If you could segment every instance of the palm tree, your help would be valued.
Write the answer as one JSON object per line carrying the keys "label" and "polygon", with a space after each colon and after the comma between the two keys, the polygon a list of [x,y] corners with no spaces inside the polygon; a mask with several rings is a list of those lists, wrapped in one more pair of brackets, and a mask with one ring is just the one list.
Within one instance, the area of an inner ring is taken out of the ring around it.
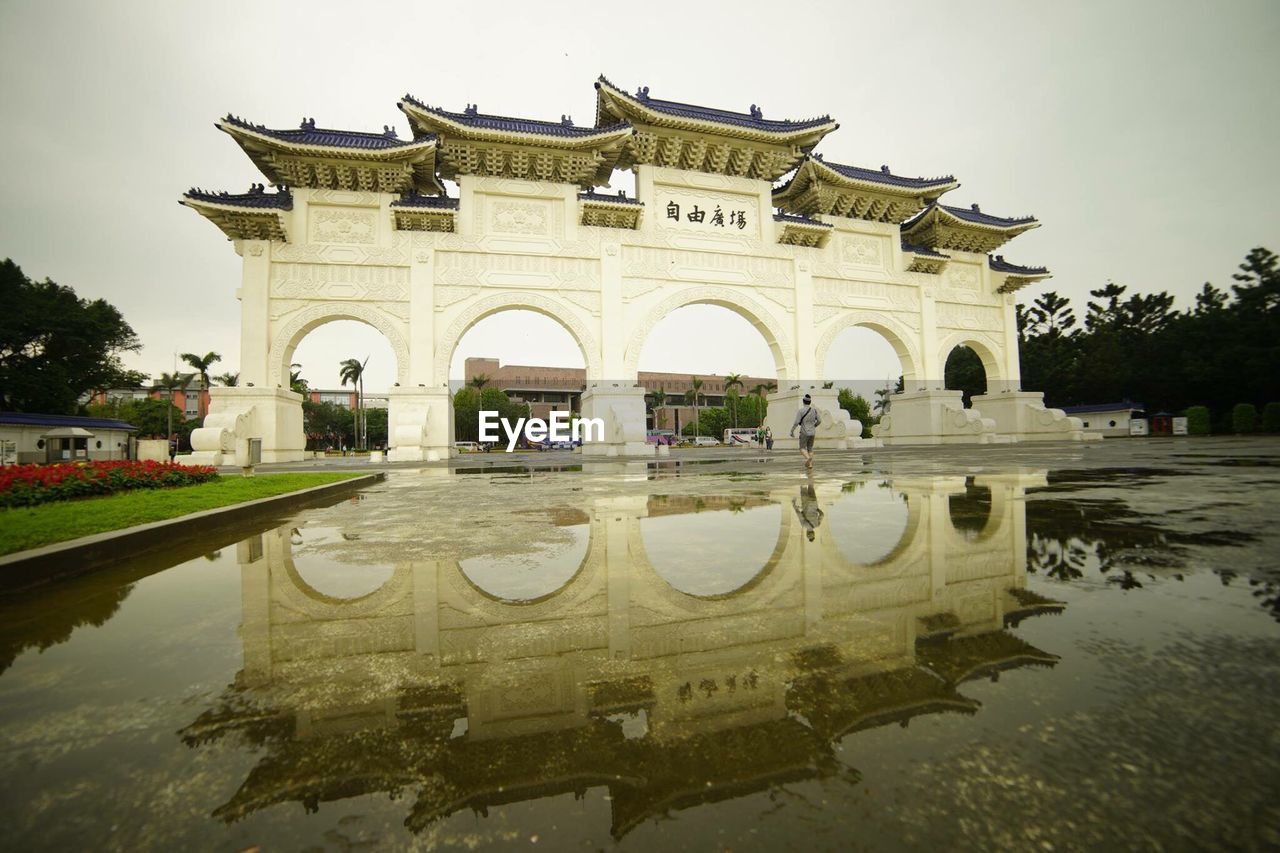
{"label": "palm tree", "polygon": [[660,429],[665,421],[665,413],[660,410],[666,405],[666,392],[660,389],[652,392],[653,406],[655,417],[655,429]]}
{"label": "palm tree", "polygon": [[[724,387],[726,394],[726,402],[728,402],[728,396],[731,389],[738,388],[740,389],[745,387],[741,374],[731,373],[726,375],[724,382]],[[733,396],[732,416],[733,414],[733,425],[736,430],[738,424],[737,418],[738,410],[738,396],[735,392]]]}
{"label": "palm tree", "polygon": [[167,416],[167,427],[166,440],[170,439],[173,435],[172,413],[173,409],[173,390],[178,389],[186,390],[194,378],[194,374],[175,373],[162,373],[159,379],[152,386],[162,388],[168,392],[166,396],[168,404],[166,408]]}
{"label": "palm tree", "polygon": [[221,354],[211,351],[202,356],[192,353],[181,353],[181,359],[198,372],[201,382],[201,394],[198,407],[202,419],[206,413],[204,403],[204,393],[210,387],[210,378],[208,370],[213,363],[221,361]]}
{"label": "palm tree", "polygon": [[691,396],[695,417],[695,436],[700,436],[700,416],[699,412],[700,406],[701,390],[703,386],[703,380],[695,376],[691,376],[691,390],[685,394],[687,402]]}
{"label": "palm tree", "polygon": [[339,377],[343,386],[350,382],[356,389],[355,437],[356,449],[363,449],[363,445],[366,438],[367,427],[362,430],[363,392],[363,376],[369,357],[367,356],[363,363],[353,357],[340,362],[340,370]]}
{"label": "palm tree", "polygon": [[302,367],[301,363],[292,363],[290,366],[290,391],[301,394],[305,397],[309,394],[309,382],[301,377]]}
{"label": "palm tree", "polygon": [[475,388],[480,393],[483,389],[490,381],[489,377],[485,374],[478,374],[472,378],[468,384]]}
{"label": "palm tree", "polygon": [[226,387],[233,387],[238,386],[240,373],[236,372],[228,372],[212,377],[212,378]]}

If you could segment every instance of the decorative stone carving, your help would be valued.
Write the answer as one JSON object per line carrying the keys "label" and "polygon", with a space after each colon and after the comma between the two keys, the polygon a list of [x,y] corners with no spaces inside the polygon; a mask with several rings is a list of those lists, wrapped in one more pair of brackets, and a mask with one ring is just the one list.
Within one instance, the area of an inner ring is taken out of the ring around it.
{"label": "decorative stone carving", "polygon": [[493,232],[521,234],[549,235],[549,203],[541,201],[493,201],[491,205],[491,223]]}
{"label": "decorative stone carving", "polygon": [[755,257],[726,253],[623,246],[623,275],[643,278],[672,279],[687,281],[712,281],[728,283],[788,287],[794,287],[792,263],[784,258]]}
{"label": "decorative stone carving", "polygon": [[982,329],[997,330],[1003,327],[1003,312],[1000,308],[945,302],[938,302],[937,307],[937,321],[939,326],[962,329]]}
{"label": "decorative stone carving", "polygon": [[946,274],[949,285],[954,289],[976,292],[980,291],[980,280],[977,270],[970,265],[962,265],[952,262]]}
{"label": "decorative stone carving", "polygon": [[313,205],[308,207],[309,231],[310,241],[314,243],[338,244],[375,244],[377,235],[377,211],[374,209]]}
{"label": "decorative stone carving", "polygon": [[872,236],[852,235],[844,235],[840,241],[842,263],[865,267],[883,267],[883,240]]}
{"label": "decorative stone carving", "polygon": [[890,306],[896,310],[918,312],[920,308],[919,294],[916,288],[879,282],[855,281],[826,278],[814,278],[814,304],[839,305],[853,307],[876,305]]}

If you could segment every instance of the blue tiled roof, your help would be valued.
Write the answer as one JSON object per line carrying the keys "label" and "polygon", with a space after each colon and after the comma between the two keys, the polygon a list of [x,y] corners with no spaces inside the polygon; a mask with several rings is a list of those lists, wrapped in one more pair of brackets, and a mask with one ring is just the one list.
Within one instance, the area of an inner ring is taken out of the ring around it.
{"label": "blue tiled roof", "polygon": [[457,210],[459,206],[459,199],[445,196],[433,196],[423,195],[415,191],[402,194],[399,199],[391,203],[391,207],[410,207]]}
{"label": "blue tiled roof", "polygon": [[611,195],[593,192],[588,192],[578,193],[578,199],[585,201],[593,201],[605,203],[626,204],[643,206],[643,203],[636,199],[626,197],[622,191],[615,195]]}
{"label": "blue tiled roof", "polygon": [[810,218],[806,216],[782,213],[773,213],[773,221],[821,227],[831,229],[833,225]]}
{"label": "blue tiled roof", "polygon": [[197,188],[190,189],[185,196],[194,200],[250,208],[292,210],[293,199],[289,190],[283,187],[273,193],[267,193],[263,184],[252,184],[249,192],[242,194],[231,194],[224,191],[215,193]]}
{"label": "blue tiled roof", "polygon": [[465,126],[506,132],[565,137],[588,137],[622,129],[630,125],[624,122],[608,127],[585,127],[574,125],[569,117],[563,116],[561,122],[552,122],[514,117],[480,114],[474,105],[470,105],[462,114],[430,106],[407,94],[402,99],[422,110],[445,118]]}
{"label": "blue tiled roof", "polygon": [[1127,410],[1146,411],[1143,403],[1125,400],[1117,403],[1084,405],[1080,406],[1058,407],[1065,413],[1069,415],[1111,411],[1122,411]]}
{"label": "blue tiled roof", "polygon": [[1049,273],[1047,267],[1033,267],[1016,265],[1005,261],[1003,255],[988,256],[990,269],[999,272],[1028,275],[1037,275]]}
{"label": "blue tiled roof", "polygon": [[901,246],[903,251],[929,257],[934,257],[942,259],[950,259],[950,256],[944,254],[930,247],[923,246],[910,243],[905,240],[901,240]]}
{"label": "blue tiled roof", "polygon": [[288,130],[271,129],[251,123],[229,113],[224,119],[227,123],[293,144],[369,150],[383,150],[420,144],[424,139],[399,140],[393,127],[385,126],[382,134],[321,128],[316,128],[314,119],[304,119],[299,128]]}
{"label": "blue tiled roof", "polygon": [[123,421],[113,419],[32,413],[0,412],[0,424],[20,426],[65,427],[78,427],[86,429],[111,429],[136,431],[136,427]]}
{"label": "blue tiled roof", "polygon": [[650,97],[647,86],[639,89],[636,95],[629,95],[602,75],[595,85],[598,90],[604,84],[617,91],[630,100],[659,112],[681,118],[733,125],[773,133],[785,133],[817,127],[831,123],[832,119],[828,115],[797,121],[789,120],[764,120],[762,110],[753,105],[750,113],[741,113],[693,105]]}
{"label": "blue tiled roof", "polygon": [[961,208],[938,204],[941,208],[960,219],[976,224],[1001,228],[1036,222],[1034,216],[1009,218],[994,216],[982,212],[977,204],[973,204],[970,208]]}
{"label": "blue tiled roof", "polygon": [[878,170],[868,169],[825,161],[821,155],[812,155],[807,157],[846,177],[854,179],[913,189],[927,189],[940,187],[955,183],[955,177],[950,175],[931,178],[913,178],[896,175],[890,172],[888,166],[883,166]]}

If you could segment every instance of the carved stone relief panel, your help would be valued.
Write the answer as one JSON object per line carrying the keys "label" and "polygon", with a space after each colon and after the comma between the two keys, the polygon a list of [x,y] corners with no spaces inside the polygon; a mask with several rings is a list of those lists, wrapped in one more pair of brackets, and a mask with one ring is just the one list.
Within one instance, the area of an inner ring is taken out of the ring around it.
{"label": "carved stone relief panel", "polygon": [[374,244],[377,239],[378,218],[377,209],[313,204],[308,207],[309,237],[311,243],[334,244]]}
{"label": "carved stone relief panel", "polygon": [[842,235],[839,241],[841,263],[854,266],[868,268],[883,268],[885,264],[885,238],[867,235]]}
{"label": "carved stone relief panel", "polygon": [[296,299],[373,299],[387,301],[401,301],[409,299],[409,269],[405,267],[294,263],[273,263],[270,272],[270,293],[272,297]]}
{"label": "carved stone relief panel", "polygon": [[918,312],[920,308],[919,294],[916,288],[879,282],[857,281],[814,277],[814,300],[816,304],[825,304],[847,306],[881,305],[904,311]]}
{"label": "carved stone relief panel", "polygon": [[937,307],[938,325],[958,329],[977,329],[1000,330],[1003,325],[1003,313],[1000,309],[986,306],[938,302]]}
{"label": "carved stone relief panel", "polygon": [[600,261],[581,258],[451,252],[440,251],[436,256],[436,283],[440,285],[469,285],[499,287],[524,287],[591,290],[599,287],[600,275]]}
{"label": "carved stone relief panel", "polygon": [[624,246],[622,259],[624,275],[643,278],[757,285],[789,288],[794,286],[792,262],[783,258],[764,258],[725,253],[688,251],[632,246]]}

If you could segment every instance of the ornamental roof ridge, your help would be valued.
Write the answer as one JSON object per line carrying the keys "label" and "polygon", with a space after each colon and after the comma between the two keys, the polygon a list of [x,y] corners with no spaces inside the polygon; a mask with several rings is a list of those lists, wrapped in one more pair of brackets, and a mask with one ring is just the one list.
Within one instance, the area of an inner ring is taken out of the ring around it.
{"label": "ornamental roof ridge", "polygon": [[814,162],[846,177],[878,183],[917,189],[928,189],[950,184],[959,186],[953,174],[928,178],[922,177],[908,177],[892,173],[887,165],[882,165],[878,170],[826,161],[822,154],[806,154],[803,162]]}
{"label": "ornamental roof ridge", "polygon": [[193,187],[183,194],[185,199],[204,202],[242,207],[272,209],[291,210],[293,205],[292,193],[288,188],[283,186],[273,193],[266,192],[265,185],[260,183],[251,184],[248,193],[235,194],[224,191],[210,191],[197,187]]}
{"label": "ornamental roof ridge", "polygon": [[644,206],[644,203],[636,199],[627,197],[624,190],[619,190],[616,195],[604,194],[591,191],[582,192],[577,195],[579,199],[585,201]]}
{"label": "ornamental roof ridge", "polygon": [[1043,275],[1049,272],[1047,267],[1039,267],[1025,266],[1014,264],[1005,260],[1003,255],[988,255],[988,259],[990,268],[995,271],[1014,274],[1031,275]]}
{"label": "ornamental roof ridge", "polygon": [[908,242],[904,238],[901,242],[901,247],[904,252],[909,252],[923,256],[940,258],[949,260],[951,256],[942,253],[933,248]]}
{"label": "ornamental roof ridge", "polygon": [[832,229],[833,225],[802,215],[792,214],[781,212],[774,212],[773,217],[774,221],[790,223]]}
{"label": "ornamental roof ridge", "polygon": [[982,212],[979,204],[974,203],[968,208],[963,208],[937,203],[939,208],[956,217],[971,223],[993,227],[1009,227],[1031,223],[1038,222],[1034,216],[1030,215],[1019,217],[1000,217]]}
{"label": "ornamental roof ridge", "polygon": [[391,203],[390,207],[403,207],[430,208],[454,210],[459,209],[459,199],[446,196],[433,196],[421,194],[415,188],[401,194],[399,198]]}
{"label": "ornamental roof ridge", "polygon": [[429,105],[406,92],[400,103],[408,103],[419,109],[470,127],[508,132],[567,137],[589,137],[615,132],[632,126],[625,120],[609,126],[576,126],[568,115],[562,115],[559,123],[528,118],[479,113],[477,105],[469,103],[463,112],[456,112]]}
{"label": "ornamental roof ridge", "polygon": [[[297,129],[272,129],[228,113],[221,121],[238,128],[246,130],[284,142],[300,145],[354,149],[380,150],[416,146],[428,141],[427,135],[414,139],[400,140],[394,127],[385,124],[382,133],[316,127],[315,118],[304,118]],[[214,126],[226,130],[220,123]]]}
{"label": "ornamental roof ridge", "polygon": [[[762,109],[753,103],[748,113],[743,113],[650,97],[648,86],[641,86],[634,96],[612,82],[602,74],[594,85],[598,91],[603,84],[626,100],[655,110],[682,118],[733,125],[768,132],[783,133],[809,129],[835,123],[829,114],[800,120],[785,119],[779,120],[764,119]],[[832,129],[839,128],[837,123]]]}

